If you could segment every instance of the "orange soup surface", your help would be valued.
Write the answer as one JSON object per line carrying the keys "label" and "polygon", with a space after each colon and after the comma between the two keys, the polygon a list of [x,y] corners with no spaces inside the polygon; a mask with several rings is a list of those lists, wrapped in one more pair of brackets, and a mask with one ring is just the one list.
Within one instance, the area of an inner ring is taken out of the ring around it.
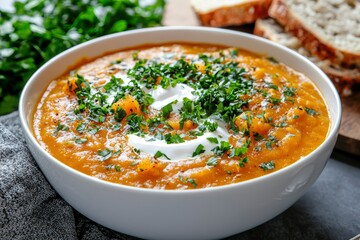
{"label": "orange soup surface", "polygon": [[271,58],[256,55],[240,49],[200,44],[171,43],[160,46],[144,46],[107,55],[86,63],[74,70],[52,81],[41,98],[34,115],[33,127],[35,135],[42,147],[61,162],[83,173],[111,182],[143,188],[166,189],[196,189],[231,184],[262,176],[283,168],[309,154],[323,142],[327,135],[330,121],[327,107],[320,93],[308,78]]}

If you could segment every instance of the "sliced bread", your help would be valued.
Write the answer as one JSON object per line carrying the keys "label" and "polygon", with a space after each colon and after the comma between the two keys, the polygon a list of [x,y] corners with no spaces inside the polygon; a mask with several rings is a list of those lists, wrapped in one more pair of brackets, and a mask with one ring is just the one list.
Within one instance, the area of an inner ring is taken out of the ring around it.
{"label": "sliced bread", "polygon": [[200,20],[203,26],[209,26],[218,27],[240,25],[254,22],[259,18],[264,18],[268,16],[268,9],[272,1],[273,0],[191,0],[191,4],[193,8]]}
{"label": "sliced bread", "polygon": [[299,0],[274,0],[269,10],[269,15],[282,25],[286,31],[290,32],[298,38],[303,46],[313,54],[317,55],[321,59],[327,59],[334,63],[349,66],[356,66],[360,67],[360,0],[313,0],[309,1]]}
{"label": "sliced bread", "polygon": [[316,56],[311,54],[309,51],[302,47],[301,43],[298,38],[284,31],[284,28],[275,21],[270,18],[268,19],[261,19],[257,20],[255,25],[254,32],[255,34],[266,38],[290,48],[295,50],[306,57],[313,62],[323,70],[329,77],[333,82],[339,92],[342,96],[347,96],[351,95],[352,91],[352,87],[354,83],[360,83],[360,69],[356,68],[348,68],[332,63],[328,60],[321,60]]}

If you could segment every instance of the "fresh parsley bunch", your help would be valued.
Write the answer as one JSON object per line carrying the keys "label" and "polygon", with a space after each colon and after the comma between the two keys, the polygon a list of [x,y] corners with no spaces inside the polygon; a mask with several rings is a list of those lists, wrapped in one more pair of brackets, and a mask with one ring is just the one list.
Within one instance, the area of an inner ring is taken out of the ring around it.
{"label": "fresh parsley bunch", "polygon": [[0,115],[8,113],[17,109],[20,92],[31,75],[45,62],[57,54],[75,45],[102,35],[138,28],[142,28],[160,25],[161,23],[165,0],[154,0],[150,1],[138,0],[26,0],[13,2],[14,12],[7,12],[0,10]]}

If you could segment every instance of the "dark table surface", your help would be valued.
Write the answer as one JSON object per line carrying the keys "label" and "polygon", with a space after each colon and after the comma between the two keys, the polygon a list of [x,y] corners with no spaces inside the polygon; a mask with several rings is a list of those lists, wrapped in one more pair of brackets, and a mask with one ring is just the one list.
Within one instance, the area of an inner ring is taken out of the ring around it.
{"label": "dark table surface", "polygon": [[360,239],[360,157],[342,152],[338,150],[334,150],[324,170],[316,182],[305,195],[290,208],[275,218],[257,227],[227,239],[329,239],[351,239],[357,236],[355,239]]}

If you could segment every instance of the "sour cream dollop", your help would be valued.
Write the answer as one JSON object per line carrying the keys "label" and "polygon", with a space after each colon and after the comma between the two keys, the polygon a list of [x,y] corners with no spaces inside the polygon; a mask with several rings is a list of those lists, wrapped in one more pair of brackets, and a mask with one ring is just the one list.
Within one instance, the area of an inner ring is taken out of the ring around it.
{"label": "sour cream dollop", "polygon": [[[201,154],[210,154],[212,149],[218,145],[207,138],[217,138],[219,142],[228,140],[229,134],[225,126],[226,124],[220,120],[208,119],[209,122],[218,122],[218,128],[213,132],[206,132],[201,136],[197,136],[197,138],[180,143],[173,143],[169,144],[164,140],[157,139],[150,135],[146,135],[141,137],[133,134],[128,134],[128,144],[141,151],[151,155],[155,155],[159,151],[166,156],[159,157],[160,160],[166,160],[177,161],[192,158],[193,154],[198,146],[202,144],[204,152]],[[158,87],[147,91],[154,99],[154,102],[149,107],[160,111],[165,106],[170,103],[177,101],[176,103],[172,104],[173,112],[178,113],[183,105],[183,99],[186,98],[193,100],[197,97],[193,96],[194,89],[187,85],[179,82],[176,86],[165,89],[159,85]]]}
{"label": "sour cream dollop", "polygon": [[185,97],[191,100],[195,100],[195,96],[191,93],[195,90],[194,89],[187,85],[182,83],[178,83],[175,87],[170,87],[166,89],[165,89],[159,85],[156,89],[152,89],[152,90],[148,92],[154,98],[154,102],[149,106],[154,109],[159,110],[168,104],[177,100],[177,102],[178,103],[172,104],[173,112],[177,113],[182,108],[183,104],[183,100]]}
{"label": "sour cream dollop", "polygon": [[195,139],[187,141],[181,143],[167,144],[165,140],[159,140],[147,135],[143,138],[132,134],[128,135],[128,143],[141,151],[149,154],[154,155],[159,151],[167,156],[169,159],[163,156],[158,159],[163,160],[167,160],[176,161],[183,160],[191,158],[197,147],[201,144],[204,148],[202,149],[206,151],[202,154],[210,154],[212,149],[218,145],[217,143],[210,142],[208,138],[217,138],[219,142],[228,140],[229,134],[226,128],[220,124],[215,132],[206,132],[201,136],[199,136]]}

